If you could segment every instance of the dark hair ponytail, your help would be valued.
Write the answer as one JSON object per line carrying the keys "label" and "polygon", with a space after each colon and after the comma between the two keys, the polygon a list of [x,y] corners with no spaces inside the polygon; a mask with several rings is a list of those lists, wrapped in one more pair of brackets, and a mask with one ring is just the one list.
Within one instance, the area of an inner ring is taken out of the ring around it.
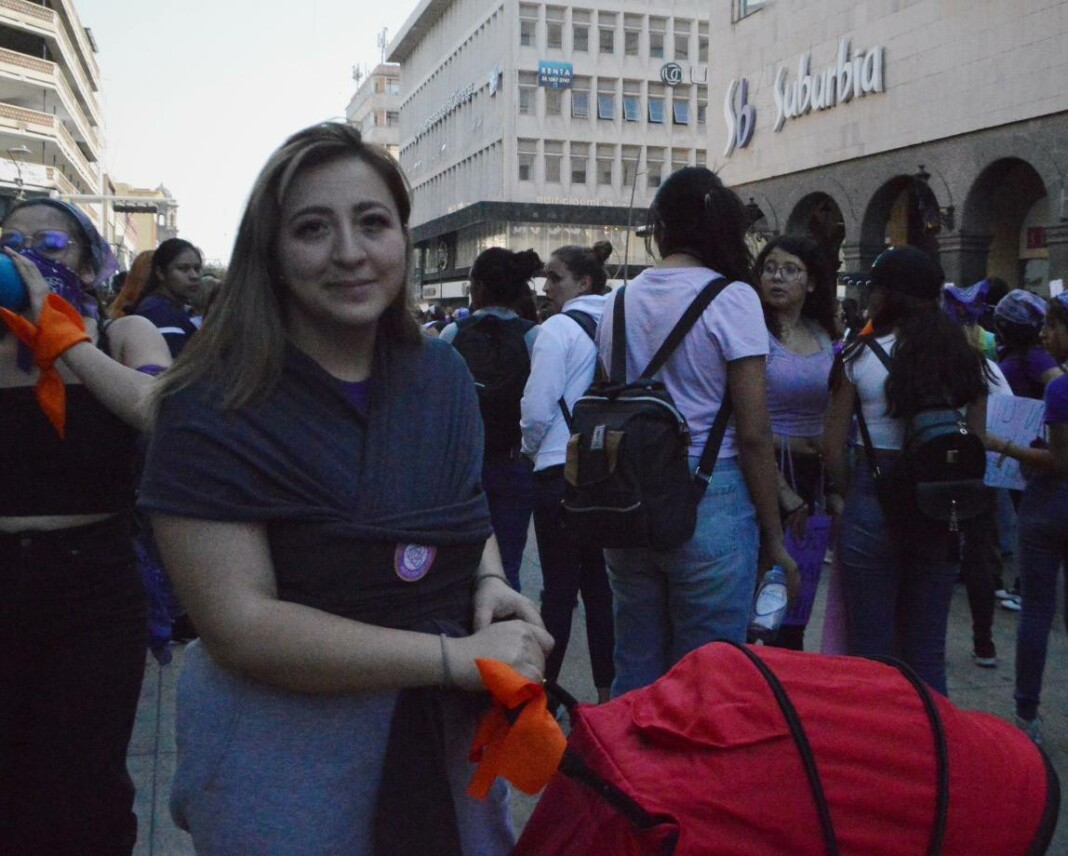
{"label": "dark hair ponytail", "polygon": [[479,309],[489,306],[498,306],[513,309],[530,293],[530,280],[543,266],[541,259],[533,249],[515,252],[499,247],[492,247],[479,254],[471,268],[470,277],[472,284],[472,308]]}
{"label": "dark hair ponytail", "polygon": [[188,241],[178,238],[171,238],[162,242],[153,253],[151,263],[148,282],[138,302],[139,303],[146,297],[159,289],[163,282],[162,274],[177,257],[187,250],[192,250],[202,262],[202,255],[199,249]]}
{"label": "dark hair ponytail", "polygon": [[649,212],[649,225],[661,257],[680,252],[694,256],[705,265],[733,281],[750,282],[752,259],[745,237],[747,223],[742,203],[735,193],[724,185],[716,174],[704,167],[685,167],[671,174],[659,188]]}
{"label": "dark hair ponytail", "polygon": [[609,241],[600,241],[589,248],[576,245],[568,245],[553,251],[552,256],[559,259],[575,279],[589,276],[591,284],[589,293],[597,295],[604,294],[607,289],[607,273],[604,264],[614,249]]}

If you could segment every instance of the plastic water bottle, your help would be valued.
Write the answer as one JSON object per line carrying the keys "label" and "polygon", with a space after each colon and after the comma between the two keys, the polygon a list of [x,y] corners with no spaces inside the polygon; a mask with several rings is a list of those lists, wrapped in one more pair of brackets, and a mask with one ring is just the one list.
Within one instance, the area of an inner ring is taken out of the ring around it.
{"label": "plastic water bottle", "polygon": [[756,595],[748,633],[750,640],[766,644],[774,639],[781,625],[788,603],[786,576],[781,566],[775,565],[766,572]]}
{"label": "plastic water bottle", "polygon": [[29,302],[28,292],[11,258],[0,252],[0,305],[15,312],[19,312],[26,308]]}

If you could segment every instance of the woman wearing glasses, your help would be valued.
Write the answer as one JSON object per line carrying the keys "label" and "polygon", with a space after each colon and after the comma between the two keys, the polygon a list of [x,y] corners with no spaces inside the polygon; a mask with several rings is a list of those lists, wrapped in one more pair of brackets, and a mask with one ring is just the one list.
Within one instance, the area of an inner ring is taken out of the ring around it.
{"label": "woman wearing glasses", "polygon": [[145,653],[145,603],[132,549],[129,516],[134,501],[135,443],[145,417],[145,399],[155,373],[171,362],[167,347],[156,329],[143,318],[120,319],[103,328],[90,290],[116,270],[114,255],[82,212],[64,203],[41,198],[16,206],[5,219],[0,242],[28,290],[29,303],[5,314],[0,329],[0,609],[0,851],[22,853],[129,853],[136,838],[132,785],[124,765],[140,690]]}
{"label": "woman wearing glasses", "polygon": [[[828,384],[834,353],[836,300],[833,273],[823,250],[809,236],[787,235],[768,242],[759,255],[755,266],[764,313],[770,334],[767,367],[767,398],[779,469],[779,507],[785,523],[799,536],[804,535],[808,514],[822,493],[822,467],[820,444],[829,395]],[[805,624],[787,623],[779,632],[776,645],[802,651]]]}

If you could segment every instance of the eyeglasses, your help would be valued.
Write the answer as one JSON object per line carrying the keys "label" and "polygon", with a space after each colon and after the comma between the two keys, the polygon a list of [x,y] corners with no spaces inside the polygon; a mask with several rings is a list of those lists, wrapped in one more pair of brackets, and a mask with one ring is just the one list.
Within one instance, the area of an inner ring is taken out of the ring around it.
{"label": "eyeglasses", "polygon": [[71,245],[77,245],[78,241],[65,232],[57,230],[42,230],[29,236],[17,230],[6,230],[0,230],[0,247],[9,248],[16,252],[21,252],[28,247],[41,254],[55,254],[64,251]]}
{"label": "eyeglasses", "polygon": [[793,263],[786,263],[782,265],[777,265],[771,261],[767,261],[762,268],[762,274],[764,277],[773,278],[778,271],[783,281],[790,282],[794,282],[807,272],[805,269]]}

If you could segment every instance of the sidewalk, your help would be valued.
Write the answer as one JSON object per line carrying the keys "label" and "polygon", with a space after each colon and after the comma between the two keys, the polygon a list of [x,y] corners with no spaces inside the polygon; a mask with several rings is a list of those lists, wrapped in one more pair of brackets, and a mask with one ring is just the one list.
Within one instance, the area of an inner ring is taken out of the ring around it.
{"label": "sidewalk", "polygon": [[[173,826],[167,807],[175,760],[174,735],[175,682],[182,665],[182,650],[178,648],[171,664],[161,668],[149,657],[137,720],[129,754],[129,768],[137,789],[136,810],[139,820],[139,838],[135,853],[139,856],[179,856],[194,853],[188,836]],[[997,669],[981,669],[972,664],[970,618],[964,587],[959,584],[954,597],[947,644],[949,697],[963,709],[982,710],[1012,721],[1013,649],[1018,614],[997,608],[995,618],[995,640],[1000,660]],[[1049,853],[1068,853],[1068,713],[1068,644],[1063,621],[1059,615],[1051,637],[1043,694],[1045,748],[1062,780],[1062,818]],[[585,644],[584,617],[580,606],[560,678],[561,685],[573,692],[580,701],[593,702],[595,697]],[[521,575],[525,593],[536,598],[542,586],[534,539],[531,533]],[[809,650],[819,650],[825,590],[822,583],[805,644]],[[529,817],[537,799],[516,792],[513,802],[513,816],[519,830]],[[1004,799],[1012,799],[1014,794],[1004,793]]]}

